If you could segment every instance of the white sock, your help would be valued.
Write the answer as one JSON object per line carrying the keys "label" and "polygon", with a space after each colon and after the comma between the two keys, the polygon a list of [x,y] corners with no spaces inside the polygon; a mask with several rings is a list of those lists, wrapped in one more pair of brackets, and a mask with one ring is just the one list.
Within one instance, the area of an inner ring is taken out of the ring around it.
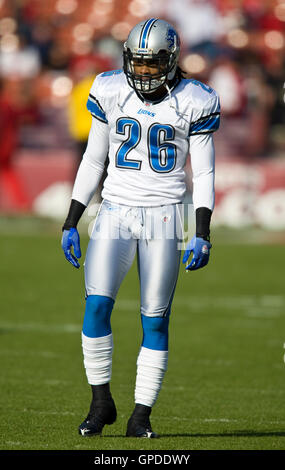
{"label": "white sock", "polygon": [[141,347],[137,361],[137,371],[135,391],[135,403],[137,403],[152,407],[155,403],[157,399],[167,367],[168,359],[168,351],[159,351]]}
{"label": "white sock", "polygon": [[82,333],[82,345],[84,361],[84,365],[88,382],[91,385],[100,385],[111,381],[112,365],[113,339],[112,334],[102,337],[95,338],[91,338],[86,336]]}

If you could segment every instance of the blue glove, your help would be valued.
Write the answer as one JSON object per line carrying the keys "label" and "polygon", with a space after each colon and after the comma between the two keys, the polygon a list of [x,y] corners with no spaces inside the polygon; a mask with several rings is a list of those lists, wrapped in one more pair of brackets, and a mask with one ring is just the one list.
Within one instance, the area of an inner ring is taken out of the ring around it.
{"label": "blue glove", "polygon": [[[71,229],[63,231],[62,239],[61,244],[66,258],[74,267],[79,268],[80,266],[77,259],[81,257],[80,240],[79,234],[76,228],[71,228]],[[73,245],[73,247],[75,256],[71,253],[71,249]]]}
{"label": "blue glove", "polygon": [[208,264],[210,253],[210,248],[212,247],[211,243],[207,241],[202,238],[194,236],[191,241],[187,244],[185,252],[183,258],[183,263],[186,263],[191,253],[193,252],[193,256],[192,260],[190,264],[186,266],[186,270],[195,270],[203,267]]}

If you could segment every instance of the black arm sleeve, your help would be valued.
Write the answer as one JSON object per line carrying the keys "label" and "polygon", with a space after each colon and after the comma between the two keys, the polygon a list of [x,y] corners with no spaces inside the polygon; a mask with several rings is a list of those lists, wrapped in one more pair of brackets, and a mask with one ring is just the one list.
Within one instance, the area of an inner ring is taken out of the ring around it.
{"label": "black arm sleeve", "polygon": [[76,228],[77,225],[86,207],[85,205],[76,200],[72,199],[67,217],[62,228],[62,230],[68,230],[71,228]]}
{"label": "black arm sleeve", "polygon": [[196,237],[199,237],[204,239],[208,241],[210,241],[210,224],[212,212],[209,208],[203,207],[199,207],[196,211]]}

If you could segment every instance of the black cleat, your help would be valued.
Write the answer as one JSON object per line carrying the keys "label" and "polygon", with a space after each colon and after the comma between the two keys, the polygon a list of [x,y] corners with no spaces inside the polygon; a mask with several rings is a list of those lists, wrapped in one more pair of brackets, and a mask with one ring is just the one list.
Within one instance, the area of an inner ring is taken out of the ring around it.
{"label": "black cleat", "polygon": [[113,424],[116,420],[117,414],[115,404],[112,398],[111,400],[102,400],[94,402],[91,405],[89,414],[86,418],[81,424],[78,429],[80,435],[85,436],[89,436],[100,435],[105,425],[109,425]]}
{"label": "black cleat", "polygon": [[108,383],[103,385],[95,386],[91,385],[93,397],[88,415],[78,428],[79,434],[83,436],[89,436],[100,435],[105,425],[111,425],[116,421],[117,413],[115,404],[110,392]]}
{"label": "black cleat", "polygon": [[126,437],[150,438],[158,438],[158,435],[154,432],[152,430],[149,418],[151,412],[151,408],[146,406],[137,404],[134,411],[128,421],[126,435]]}

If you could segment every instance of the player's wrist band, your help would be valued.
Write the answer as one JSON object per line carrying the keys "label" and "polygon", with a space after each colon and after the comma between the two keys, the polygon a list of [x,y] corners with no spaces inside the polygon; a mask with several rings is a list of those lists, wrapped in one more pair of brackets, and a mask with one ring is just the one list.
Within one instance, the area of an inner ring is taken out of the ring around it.
{"label": "player's wrist band", "polygon": [[196,237],[198,237],[202,238],[207,241],[210,241],[210,225],[212,212],[209,208],[203,207],[199,207],[196,211]]}
{"label": "player's wrist band", "polygon": [[76,228],[77,225],[83,213],[86,208],[86,206],[78,201],[72,199],[71,202],[68,214],[64,224],[62,228],[62,232],[64,230],[68,230],[72,228]]}

